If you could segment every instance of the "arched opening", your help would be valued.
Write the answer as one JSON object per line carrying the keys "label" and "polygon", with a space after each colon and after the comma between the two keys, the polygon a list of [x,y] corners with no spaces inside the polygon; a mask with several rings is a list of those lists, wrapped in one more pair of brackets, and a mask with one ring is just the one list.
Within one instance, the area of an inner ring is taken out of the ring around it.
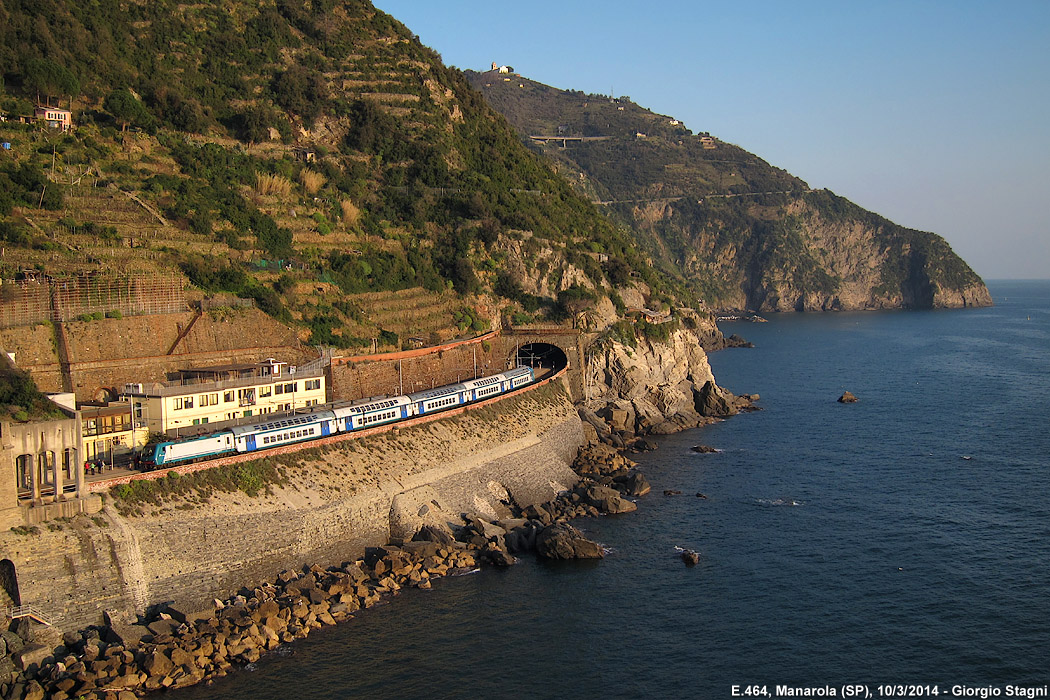
{"label": "arched opening", "polygon": [[8,559],[4,559],[0,561],[0,607],[4,608],[21,605],[20,597],[14,563]]}
{"label": "arched opening", "polygon": [[22,454],[17,457],[15,461],[16,471],[16,480],[18,497],[23,499],[28,498],[32,498],[33,486],[34,455],[30,454]]}
{"label": "arched opening", "polygon": [[64,492],[71,492],[76,490],[76,484],[77,472],[80,468],[78,453],[76,448],[64,448],[62,459],[63,487]]}
{"label": "arched opening", "polygon": [[541,379],[562,369],[568,365],[568,359],[564,351],[556,345],[545,343],[536,342],[522,345],[518,347],[515,357],[516,364],[532,367],[537,379]]}
{"label": "arched opening", "polygon": [[41,495],[49,495],[54,493],[55,477],[55,452],[48,450],[38,455],[37,483],[39,484]]}

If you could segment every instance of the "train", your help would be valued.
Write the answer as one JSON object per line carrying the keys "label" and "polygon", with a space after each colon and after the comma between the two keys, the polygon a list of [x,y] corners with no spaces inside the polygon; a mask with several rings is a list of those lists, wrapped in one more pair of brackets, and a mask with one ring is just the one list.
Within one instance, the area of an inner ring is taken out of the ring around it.
{"label": "train", "polygon": [[370,400],[341,406],[330,406],[307,413],[275,417],[266,421],[236,426],[211,434],[184,440],[155,443],[144,451],[141,464],[148,470],[236,453],[248,453],[360,430],[447,410],[510,392],[536,381],[532,367],[519,366],[513,369],[487,377],[438,387],[409,394]]}

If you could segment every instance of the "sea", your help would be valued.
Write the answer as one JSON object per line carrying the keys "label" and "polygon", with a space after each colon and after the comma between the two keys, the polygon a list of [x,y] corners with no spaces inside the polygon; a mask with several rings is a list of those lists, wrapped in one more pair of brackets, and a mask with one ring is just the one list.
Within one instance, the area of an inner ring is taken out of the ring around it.
{"label": "sea", "polygon": [[[908,695],[958,697],[1045,697],[1050,678],[1050,281],[990,282],[995,307],[966,310],[772,315],[767,323],[725,323],[723,332],[741,334],[757,346],[710,354],[717,382],[736,393],[758,393],[761,408],[706,427],[656,439],[658,450],[635,457],[653,487],[634,513],[578,520],[577,526],[609,550],[601,561],[550,563],[526,555],[513,567],[438,580],[431,590],[409,590],[341,625],[317,631],[208,686],[172,692],[174,700],[212,699],[486,698],[698,698],[822,696],[901,697]],[[685,566],[680,550],[699,551],[699,565]],[[835,401],[847,389],[860,399],[849,405]],[[701,443],[718,449],[706,455],[691,450]]]}

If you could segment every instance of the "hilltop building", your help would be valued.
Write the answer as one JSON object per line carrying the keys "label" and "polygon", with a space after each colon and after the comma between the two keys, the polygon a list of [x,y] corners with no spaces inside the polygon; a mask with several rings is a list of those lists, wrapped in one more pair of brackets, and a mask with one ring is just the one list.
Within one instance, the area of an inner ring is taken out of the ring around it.
{"label": "hilltop building", "polygon": [[44,106],[37,106],[34,114],[36,122],[44,122],[49,128],[56,129],[60,129],[64,132],[68,132],[72,127],[72,116],[69,110],[54,107]]}

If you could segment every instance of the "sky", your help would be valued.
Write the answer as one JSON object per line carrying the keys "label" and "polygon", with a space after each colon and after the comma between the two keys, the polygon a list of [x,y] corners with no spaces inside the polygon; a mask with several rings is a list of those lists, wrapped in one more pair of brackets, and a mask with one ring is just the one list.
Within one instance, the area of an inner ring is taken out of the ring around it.
{"label": "sky", "polygon": [[646,3],[606,0],[506,2],[470,0],[373,0],[376,7],[396,17],[449,64],[462,69],[487,70],[494,61],[536,81],[559,88],[629,97],[637,104],[739,146],[807,181],[813,188],[827,188],[906,227],[938,233],[985,279],[1050,278],[1050,1],[925,0],[856,2],[796,0],[740,0]]}

